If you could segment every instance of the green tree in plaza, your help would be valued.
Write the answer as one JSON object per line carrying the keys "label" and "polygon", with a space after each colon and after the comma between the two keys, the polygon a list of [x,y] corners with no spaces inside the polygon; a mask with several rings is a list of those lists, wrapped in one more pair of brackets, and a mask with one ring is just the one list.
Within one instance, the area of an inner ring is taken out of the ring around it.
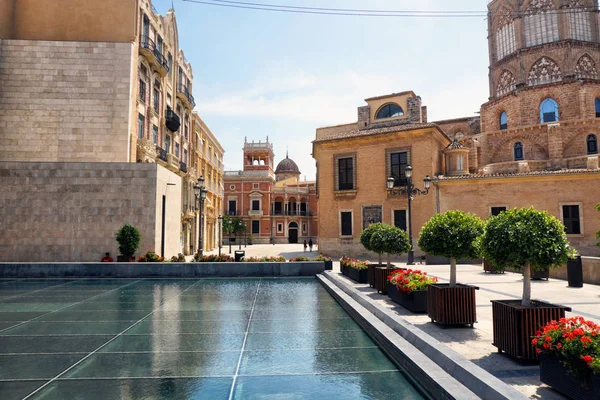
{"label": "green tree in plaza", "polygon": [[130,224],[124,224],[117,232],[115,236],[117,241],[119,245],[119,250],[122,255],[128,260],[134,256],[139,247],[141,240],[141,235],[138,229],[134,226]]}
{"label": "green tree in plaza", "polygon": [[[370,225],[362,231],[360,239],[361,243],[366,250],[370,251],[374,251],[371,245],[371,239],[374,233],[379,229],[385,226],[383,223],[375,223]],[[378,253],[378,264],[382,266],[382,253]]]}
{"label": "green tree in plaza", "polygon": [[456,287],[456,264],[458,259],[473,259],[478,257],[477,238],[484,233],[484,222],[477,216],[457,210],[455,210],[435,215],[423,226],[418,240],[418,244],[421,249],[430,254],[449,258],[450,262],[450,287]]}
{"label": "green tree in plaza", "polygon": [[229,243],[229,253],[231,253],[231,241],[232,235],[236,235],[236,238],[238,233],[245,232],[246,228],[245,224],[241,218],[232,218],[228,216],[224,216],[223,219],[222,226],[223,232],[228,233],[230,238]]}
{"label": "green tree in plaza", "polygon": [[371,250],[379,254],[387,253],[387,268],[391,267],[391,255],[393,254],[400,255],[409,251],[411,246],[407,233],[401,229],[387,224],[380,224],[381,226],[375,229],[371,236],[370,242]]}
{"label": "green tree in plaza", "polygon": [[521,304],[526,307],[530,306],[531,292],[531,268],[535,270],[544,270],[566,264],[568,259],[574,257],[575,250],[570,248],[565,232],[564,225],[557,219],[544,211],[537,211],[532,207],[508,210],[488,220],[483,234],[480,239],[481,252],[485,258],[491,260],[494,265],[505,266],[519,265],[523,272],[523,294]]}

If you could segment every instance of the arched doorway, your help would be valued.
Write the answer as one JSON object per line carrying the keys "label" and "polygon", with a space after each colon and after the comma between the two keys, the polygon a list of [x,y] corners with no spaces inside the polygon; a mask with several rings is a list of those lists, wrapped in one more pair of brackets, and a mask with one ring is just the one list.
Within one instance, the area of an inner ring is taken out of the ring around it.
{"label": "arched doorway", "polygon": [[290,244],[294,244],[298,243],[298,225],[296,222],[292,222],[289,224],[288,231],[288,241]]}

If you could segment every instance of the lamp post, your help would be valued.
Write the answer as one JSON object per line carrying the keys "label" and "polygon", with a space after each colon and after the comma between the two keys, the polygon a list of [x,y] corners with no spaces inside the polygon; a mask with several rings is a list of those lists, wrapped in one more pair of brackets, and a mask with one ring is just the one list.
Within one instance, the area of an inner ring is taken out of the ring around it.
{"label": "lamp post", "polygon": [[218,217],[219,225],[219,239],[218,237],[219,243],[219,256],[221,256],[222,237],[223,218],[223,215],[219,215]]}
{"label": "lamp post", "polygon": [[203,176],[199,176],[197,184],[194,186],[195,196],[199,203],[199,218],[200,224],[198,236],[198,253],[201,257],[203,254],[203,205],[207,195],[208,189],[203,185],[205,180]]}
{"label": "lamp post", "polygon": [[407,179],[406,186],[403,186],[395,188],[395,180],[392,176],[388,178],[386,184],[389,195],[397,195],[408,194],[408,229],[409,239],[411,247],[408,253],[407,265],[414,265],[414,252],[413,245],[411,204],[413,200],[413,195],[427,195],[431,184],[431,179],[428,174],[424,179],[424,190],[415,187],[412,181],[412,166],[407,166],[405,170],[405,175]]}

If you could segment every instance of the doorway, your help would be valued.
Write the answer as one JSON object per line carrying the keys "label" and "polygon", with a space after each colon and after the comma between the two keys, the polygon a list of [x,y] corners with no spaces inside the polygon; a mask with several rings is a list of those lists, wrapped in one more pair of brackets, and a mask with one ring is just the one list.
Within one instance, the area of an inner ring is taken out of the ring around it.
{"label": "doorway", "polygon": [[294,222],[289,223],[288,234],[288,242],[291,244],[297,244],[298,242],[298,224]]}

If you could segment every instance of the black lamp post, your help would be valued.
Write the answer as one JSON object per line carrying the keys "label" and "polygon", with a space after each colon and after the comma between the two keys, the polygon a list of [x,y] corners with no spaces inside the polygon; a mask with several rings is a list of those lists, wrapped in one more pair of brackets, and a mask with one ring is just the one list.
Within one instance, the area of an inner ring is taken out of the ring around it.
{"label": "black lamp post", "polygon": [[219,225],[219,239],[218,237],[219,243],[219,256],[221,256],[222,237],[223,218],[223,215],[219,215],[218,217]]}
{"label": "black lamp post", "polygon": [[405,175],[407,179],[406,186],[394,188],[395,180],[392,176],[388,178],[386,184],[389,195],[397,195],[408,194],[408,229],[409,239],[411,247],[408,253],[408,265],[414,265],[414,251],[413,247],[412,224],[411,204],[413,199],[413,195],[427,195],[431,184],[431,179],[428,174],[424,179],[424,190],[415,187],[412,181],[412,166],[407,166],[405,170]]}
{"label": "black lamp post", "polygon": [[203,254],[203,205],[207,195],[208,189],[203,185],[205,180],[203,176],[198,177],[198,183],[194,186],[195,196],[199,203],[199,216],[200,224],[198,236],[198,253],[201,257]]}

